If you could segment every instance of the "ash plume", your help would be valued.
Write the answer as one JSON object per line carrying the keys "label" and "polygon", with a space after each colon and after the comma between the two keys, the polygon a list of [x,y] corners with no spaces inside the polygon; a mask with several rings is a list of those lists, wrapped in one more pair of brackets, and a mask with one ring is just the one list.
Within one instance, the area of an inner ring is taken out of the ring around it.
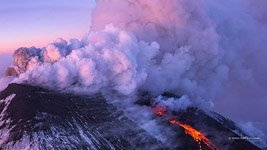
{"label": "ash plume", "polygon": [[[263,6],[264,1],[255,2],[251,0],[238,1],[198,0],[96,0],[96,6],[93,10],[91,31],[81,40],[75,39],[68,41],[60,39],[43,48],[19,48],[14,54],[14,62],[9,74],[19,76],[12,82],[24,83],[24,82],[67,91],[81,92],[89,94],[101,91],[111,91],[120,95],[129,96],[135,96],[137,91],[147,91],[153,95],[158,96],[166,91],[190,99],[189,103],[212,100],[221,93],[228,91],[227,86],[235,87],[240,82],[247,82],[248,88],[263,92],[267,87],[267,79],[263,76],[267,76],[266,60],[263,56],[266,56],[267,31],[266,12]],[[229,101],[234,100],[229,97]]]}

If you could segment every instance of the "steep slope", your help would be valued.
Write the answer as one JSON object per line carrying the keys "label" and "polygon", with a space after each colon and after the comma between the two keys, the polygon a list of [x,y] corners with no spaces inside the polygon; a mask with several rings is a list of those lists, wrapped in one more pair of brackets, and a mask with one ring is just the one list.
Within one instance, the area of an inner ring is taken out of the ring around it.
{"label": "steep slope", "polygon": [[111,113],[116,108],[107,104],[101,95],[96,95],[91,97],[85,96],[79,96],[57,93],[37,87],[26,85],[22,85],[12,84],[0,94],[1,103],[0,106],[1,117],[0,132],[0,144],[2,148],[7,149],[12,148],[19,149],[23,148],[27,149],[31,148],[40,149],[115,149],[127,149],[133,147],[137,147],[142,149],[149,145],[150,146],[162,147],[162,144],[144,132],[144,130],[137,128],[135,124],[126,118],[122,116],[121,112]]}
{"label": "steep slope", "polygon": [[[163,112],[167,115],[154,114],[155,123],[164,128],[159,132],[169,138],[169,142],[163,142],[159,140],[152,134],[147,131],[146,128],[141,128],[136,121],[124,114],[122,110],[109,103],[99,94],[93,95],[94,96],[66,94],[28,85],[10,84],[8,88],[0,93],[0,149],[128,149],[216,149],[260,149],[246,140],[229,140],[229,137],[239,137],[233,130],[238,130],[234,123],[215,113],[209,115],[205,112],[195,108],[191,108],[184,112]],[[187,131],[186,126],[192,127],[196,131],[201,132],[215,147],[211,147],[202,141],[196,141]],[[173,117],[170,119],[179,121],[184,126],[180,126],[169,120],[168,116]],[[168,135],[167,130],[173,132],[173,135]],[[145,107],[150,109],[151,106],[137,106],[140,107]]]}

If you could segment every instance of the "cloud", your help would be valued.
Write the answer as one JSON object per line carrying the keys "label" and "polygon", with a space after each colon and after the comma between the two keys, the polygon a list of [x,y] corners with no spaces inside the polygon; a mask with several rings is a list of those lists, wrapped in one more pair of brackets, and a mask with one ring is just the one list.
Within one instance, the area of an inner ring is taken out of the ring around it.
{"label": "cloud", "polygon": [[[107,26],[103,32],[93,32],[87,37],[81,41],[74,39],[69,42],[60,39],[42,49],[32,48],[19,48],[14,54],[14,58],[15,62],[13,67],[20,75],[16,82],[26,82],[50,87],[54,87],[67,90],[91,93],[101,91],[102,89],[113,90],[121,94],[126,95],[134,93],[140,83],[142,83],[145,79],[147,75],[144,69],[146,65],[149,65],[150,61],[154,56],[159,47],[156,43],[151,43],[140,42],[132,35],[111,26]],[[150,51],[147,53],[140,53],[145,51]]]}
{"label": "cloud", "polygon": [[[267,76],[266,59],[267,27],[264,18],[266,14],[263,8],[256,8],[265,6],[263,1],[256,3],[250,0],[238,1],[227,0],[223,1],[215,0],[157,0],[153,1],[147,0],[98,0],[92,16],[92,25],[90,33],[80,40],[74,39],[70,41],[58,40],[43,48],[26,48],[18,49],[15,53],[13,67],[20,76],[14,82],[24,82],[62,90],[90,93],[102,91],[112,91],[112,93],[131,97],[139,91],[146,91],[155,96],[168,92],[187,97],[184,104],[176,104],[186,106],[190,103],[196,103],[212,100],[215,104],[219,101],[226,101],[230,106],[236,99],[241,101],[237,104],[242,104],[242,97],[234,97],[241,91],[237,87],[242,83],[247,83],[245,91],[265,91],[267,85],[266,74]],[[256,92],[247,92],[243,94],[251,98],[251,102],[261,99],[267,99],[266,95],[257,96]],[[226,106],[225,111],[229,111]]]}

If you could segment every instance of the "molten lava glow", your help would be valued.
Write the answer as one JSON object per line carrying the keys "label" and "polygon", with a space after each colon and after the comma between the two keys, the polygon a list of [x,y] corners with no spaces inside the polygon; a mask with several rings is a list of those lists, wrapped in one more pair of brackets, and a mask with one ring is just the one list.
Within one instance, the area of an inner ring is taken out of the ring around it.
{"label": "molten lava glow", "polygon": [[181,127],[185,130],[185,134],[186,134],[192,137],[199,145],[200,150],[202,150],[202,146],[201,144],[202,142],[211,149],[213,150],[217,149],[209,140],[204,134],[198,131],[189,125],[185,124],[182,123],[174,119],[168,119],[169,118],[173,118],[172,116],[166,115],[165,114],[167,110],[166,107],[161,106],[157,106],[153,108],[153,112],[157,115],[163,117],[161,116],[165,116],[169,122],[174,125],[177,125]]}
{"label": "molten lava glow", "polygon": [[157,105],[157,106],[153,108],[153,112],[157,115],[159,116],[163,116],[167,110],[166,111],[166,107],[161,106]]}
{"label": "molten lava glow", "polygon": [[191,136],[196,142],[198,142],[200,149],[201,150],[202,150],[201,142],[205,143],[210,149],[216,149],[214,145],[213,147],[213,145],[209,140],[204,134],[198,131],[192,127],[186,124],[182,124],[182,123],[176,120],[171,120],[169,121],[171,124],[178,125],[184,129],[186,134]]}

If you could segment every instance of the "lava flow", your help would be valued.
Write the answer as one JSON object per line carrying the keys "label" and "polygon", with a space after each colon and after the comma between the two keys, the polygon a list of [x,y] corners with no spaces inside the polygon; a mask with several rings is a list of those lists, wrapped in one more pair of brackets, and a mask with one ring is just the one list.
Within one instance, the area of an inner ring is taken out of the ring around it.
{"label": "lava flow", "polygon": [[189,125],[185,124],[182,123],[174,119],[168,119],[170,118],[174,118],[170,115],[167,115],[165,114],[167,111],[166,107],[157,105],[159,106],[154,107],[153,110],[154,113],[159,116],[162,117],[166,118],[171,124],[180,126],[181,127],[185,130],[185,134],[186,134],[192,137],[199,145],[199,149],[202,150],[202,146],[201,144],[202,142],[211,149],[214,150],[218,149],[209,141],[209,140],[204,134],[198,131]]}

